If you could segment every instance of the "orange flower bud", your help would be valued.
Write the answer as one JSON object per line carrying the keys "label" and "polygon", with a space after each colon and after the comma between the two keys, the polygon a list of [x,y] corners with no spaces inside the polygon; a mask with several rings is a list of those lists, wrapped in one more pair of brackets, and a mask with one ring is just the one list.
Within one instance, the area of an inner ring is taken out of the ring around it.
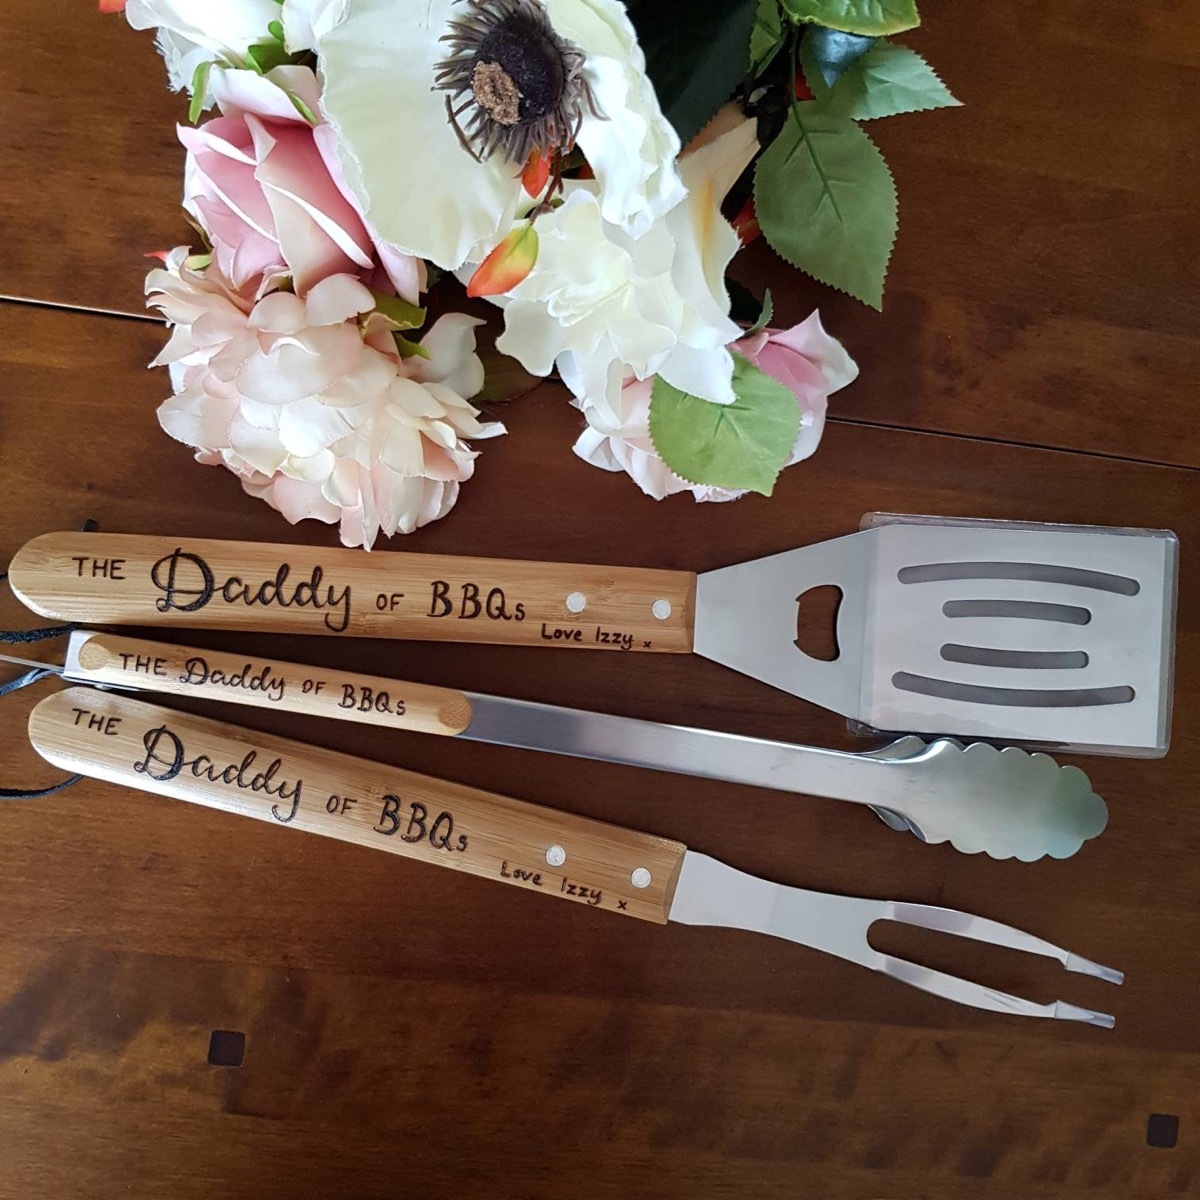
{"label": "orange flower bud", "polygon": [[473,274],[467,286],[467,294],[472,297],[482,297],[507,293],[527,277],[535,264],[538,252],[538,236],[532,222],[525,222],[511,231],[488,255]]}
{"label": "orange flower bud", "polygon": [[535,149],[531,155],[521,177],[522,186],[527,194],[534,198],[540,197],[549,180],[550,170],[550,157]]}

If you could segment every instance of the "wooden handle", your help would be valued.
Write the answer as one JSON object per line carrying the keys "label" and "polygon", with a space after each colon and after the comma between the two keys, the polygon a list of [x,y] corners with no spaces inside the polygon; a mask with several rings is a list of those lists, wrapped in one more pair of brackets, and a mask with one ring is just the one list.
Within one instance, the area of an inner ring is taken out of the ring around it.
{"label": "wooden handle", "polygon": [[469,726],[473,712],[468,697],[459,691],[325,668],[305,666],[222,651],[199,649],[100,633],[73,634],[67,667],[68,678],[168,694],[193,695],[245,705],[450,736],[459,734]]}
{"label": "wooden handle", "polygon": [[665,924],[685,849],[682,844],[558,811],[149,704],[122,695],[75,686],[41,701],[29,717],[31,743],[45,759],[64,769],[194,803],[377,848],[653,922]]}
{"label": "wooden handle", "polygon": [[383,552],[114,534],[62,532],[37,537],[20,550],[10,566],[10,586],[27,606],[50,619],[98,624],[170,625],[262,631],[466,642],[510,643],[583,649],[682,652],[691,651],[696,575],[687,572]]}

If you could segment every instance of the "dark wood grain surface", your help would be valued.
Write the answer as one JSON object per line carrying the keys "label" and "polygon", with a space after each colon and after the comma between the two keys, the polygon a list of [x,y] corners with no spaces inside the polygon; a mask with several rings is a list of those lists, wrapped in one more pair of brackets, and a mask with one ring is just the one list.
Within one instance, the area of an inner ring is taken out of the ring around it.
{"label": "dark wood grain surface", "polygon": [[[1197,433],[1196,165],[1188,108],[1196,83],[1197,13],[1185,4],[950,5],[929,0],[919,42],[969,107],[880,125],[907,206],[886,311],[879,317],[772,271],[758,251],[746,273],[771,280],[787,317],[818,301],[865,366],[815,460],[786,474],[775,497],[719,506],[652,502],[568,453],[578,424],[558,389],[546,385],[506,410],[511,435],[489,444],[456,512],[395,548],[705,569],[850,531],[872,509],[1174,528],[1183,542],[1174,744],[1165,760],[1080,759],[1112,811],[1109,830],[1068,862],[999,863],[920,844],[849,805],[248,710],[243,723],[676,838],[764,877],[822,889],[946,904],[1016,924],[1128,973],[1121,990],[1016,955],[888,933],[889,945],[1003,988],[1113,1010],[1113,1032],[971,1012],[816,953],[738,933],[625,922],[346,846],[89,782],[47,800],[0,805],[0,1197],[563,1197],[764,1197],[860,1200],[1167,1197],[1200,1193],[1200,908],[1199,571],[1189,550],[1200,536]],[[106,530],[334,543],[325,526],[288,527],[220,470],[201,468],[159,431],[153,414],[168,381],[144,368],[164,336],[156,323],[51,306],[138,311],[144,252],[180,239],[176,97],[169,97],[148,40],[91,11],[10,0],[1,14],[6,111],[0,122],[0,294],[0,374],[0,563],[32,535],[96,518]],[[851,745],[841,720],[700,659],[195,634],[194,639],[479,690],[821,744]],[[48,682],[0,706],[0,786],[54,779],[26,745],[23,717]],[[245,1034],[244,1064],[221,1068],[206,1061],[214,1029]],[[1174,1150],[1145,1144],[1150,1113],[1179,1118]],[[34,622],[3,596],[0,629]]]}

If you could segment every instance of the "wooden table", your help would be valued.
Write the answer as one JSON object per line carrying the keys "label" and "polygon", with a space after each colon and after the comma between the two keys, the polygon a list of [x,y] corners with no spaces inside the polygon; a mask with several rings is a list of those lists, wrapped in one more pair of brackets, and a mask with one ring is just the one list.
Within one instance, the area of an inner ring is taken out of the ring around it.
{"label": "wooden table", "polygon": [[[817,953],[736,933],[615,921],[347,846],[88,782],[48,800],[0,805],[0,1195],[7,1197],[641,1197],[937,1198],[1162,1197],[1200,1193],[1200,856],[1200,607],[1200,452],[1195,116],[1200,10],[1170,0],[988,4],[925,0],[926,29],[915,40],[968,106],[875,125],[898,178],[905,215],[882,316],[776,271],[760,244],[743,269],[776,277],[777,317],[799,319],[815,304],[863,365],[862,380],[836,398],[826,440],[815,460],[785,474],[775,497],[716,507],[645,500],[627,480],[587,468],[569,453],[578,417],[549,384],[512,405],[453,516],[392,548],[707,569],[850,531],[870,509],[1173,528],[1183,541],[1174,744],[1164,761],[1090,758],[1085,765],[1112,810],[1109,830],[1069,862],[1000,863],[921,844],[844,805],[512,751],[251,713],[246,723],[673,837],[767,878],[825,889],[946,904],[1014,923],[1128,973],[1120,991],[1014,955],[924,941],[925,959],[1000,987],[1114,1010],[1115,1031],[1000,1017],[953,1006]],[[196,467],[153,418],[168,381],[144,369],[164,334],[140,313],[143,253],[187,239],[177,208],[182,156],[171,125],[183,115],[146,38],[83,5],[8,0],[3,11],[0,232],[0,562],[32,535],[96,518],[105,529],[334,544],[326,526],[289,527],[223,472]],[[841,720],[702,660],[255,638],[238,644],[439,683],[814,743],[849,744]],[[0,753],[7,785],[53,780],[24,741],[29,692],[4,700]],[[240,1067],[209,1063],[213,1031],[245,1035]],[[1175,1148],[1148,1146],[1149,1115],[1179,1118]],[[0,628],[31,623],[6,597]]]}

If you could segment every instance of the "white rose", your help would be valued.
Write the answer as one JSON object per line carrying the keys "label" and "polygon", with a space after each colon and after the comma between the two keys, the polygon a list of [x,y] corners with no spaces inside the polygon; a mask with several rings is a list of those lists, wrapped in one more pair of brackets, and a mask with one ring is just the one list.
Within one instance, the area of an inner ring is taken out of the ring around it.
{"label": "white rose", "polygon": [[609,0],[544,0],[550,19],[558,32],[587,51],[589,77],[598,108],[606,119],[586,119],[580,127],[578,142],[600,186],[601,212],[606,221],[621,226],[636,238],[647,230],[655,218],[673,208],[684,196],[675,161],[681,151],[677,133],[661,113],[654,88],[646,74],[645,58],[623,5]]}
{"label": "white rose", "polygon": [[572,186],[564,205],[537,218],[538,256],[530,275],[509,292],[504,306],[505,328],[496,348],[518,359],[532,374],[545,375],[556,367],[574,394],[596,406],[611,405],[628,375],[641,379],[657,374],[677,388],[713,402],[732,403],[732,360],[726,346],[742,332],[729,316],[729,300],[724,281],[725,269],[738,248],[737,236],[719,212],[721,200],[758,149],[754,121],[745,120],[681,162],[689,195],[637,240],[602,218],[602,200],[588,184]]}
{"label": "white rose", "polygon": [[241,66],[248,46],[269,39],[268,24],[280,18],[280,5],[273,0],[129,0],[125,9],[126,18],[133,29],[158,29],[158,45],[166,63],[173,90],[190,89],[196,67],[203,62],[218,59]]}

